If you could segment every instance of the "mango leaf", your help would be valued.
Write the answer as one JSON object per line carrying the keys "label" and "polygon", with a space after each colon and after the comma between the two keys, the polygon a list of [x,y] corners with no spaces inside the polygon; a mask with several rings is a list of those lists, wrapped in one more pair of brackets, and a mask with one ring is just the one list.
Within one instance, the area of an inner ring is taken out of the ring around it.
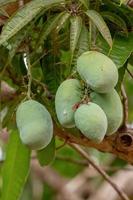
{"label": "mango leaf", "polygon": [[76,48],[79,38],[82,27],[82,20],[80,16],[73,16],[75,17],[71,17],[70,22],[71,22],[70,27],[70,45],[71,57],[70,66],[74,55],[74,52]]}
{"label": "mango leaf", "polygon": [[92,20],[92,21],[96,26],[103,37],[109,45],[111,48],[112,46],[112,38],[110,32],[110,31],[103,18],[97,11],[93,10],[89,10],[84,13]]}
{"label": "mango leaf", "polygon": [[115,63],[117,67],[118,68],[122,67],[126,62],[127,60],[130,56],[133,51],[133,33],[129,33],[127,38],[125,35],[121,34],[116,34],[113,39],[113,44],[111,50],[109,47],[100,36],[98,39],[97,44],[100,49],[101,52],[109,56]]}
{"label": "mango leaf", "polygon": [[55,157],[55,138],[53,137],[51,141],[48,145],[48,146],[41,150],[37,151],[37,155],[40,165],[42,166],[50,164],[54,159]]}
{"label": "mango leaf", "polygon": [[16,2],[18,0],[0,0],[0,7],[1,7],[9,3]]}
{"label": "mango leaf", "polygon": [[102,0],[104,5],[105,5],[105,9],[107,10],[107,9],[111,11],[113,13],[119,13],[119,17],[120,16],[125,20],[129,27],[129,24],[131,28],[133,25],[133,16],[132,12],[133,14],[133,9],[131,7],[124,5],[119,6],[119,4],[114,2],[115,1],[109,0]]}
{"label": "mango leaf", "polygon": [[121,89],[121,85],[123,81],[124,77],[127,67],[127,62],[123,65],[124,66],[118,69],[119,77],[118,82],[116,86],[116,90],[119,92]]}
{"label": "mango leaf", "polygon": [[120,16],[112,12],[104,11],[106,12],[102,12],[101,15],[106,19],[107,19],[118,26],[119,27],[127,34],[128,32],[127,28],[126,23]]}
{"label": "mango leaf", "polygon": [[27,179],[29,173],[30,161],[30,150],[25,146],[21,143],[18,132],[16,130],[12,132],[10,136],[8,146],[7,145],[6,158],[3,166],[2,175],[3,179],[2,196],[1,200],[15,200],[19,199],[20,196],[25,183]]}
{"label": "mango leaf", "polygon": [[22,9],[18,10],[15,15],[12,16],[3,28],[0,38],[0,45],[7,41],[9,39],[13,36],[19,31],[33,19],[45,8],[50,7],[50,8],[56,4],[59,3],[63,2],[63,0],[33,0],[25,5]]}
{"label": "mango leaf", "polygon": [[63,12],[59,14],[54,16],[51,20],[48,20],[48,23],[45,25],[43,25],[43,29],[41,31],[39,35],[39,42],[38,40],[37,44],[38,42],[37,47],[41,44],[42,44],[43,40],[44,41],[54,28],[56,28],[57,25],[59,20],[64,14],[64,12]]}
{"label": "mango leaf", "polygon": [[89,33],[86,27],[83,25],[82,28],[78,43],[78,56],[79,56],[86,51],[90,50],[89,49]]}
{"label": "mango leaf", "polygon": [[58,22],[56,29],[58,32],[59,32],[64,25],[67,20],[69,19],[70,15],[70,13],[66,12],[64,12],[63,17],[62,15]]}
{"label": "mango leaf", "polygon": [[127,3],[127,0],[120,0],[120,5],[123,4]]}
{"label": "mango leaf", "polygon": [[87,0],[79,0],[85,7],[86,8],[88,9],[89,5],[89,1]]}

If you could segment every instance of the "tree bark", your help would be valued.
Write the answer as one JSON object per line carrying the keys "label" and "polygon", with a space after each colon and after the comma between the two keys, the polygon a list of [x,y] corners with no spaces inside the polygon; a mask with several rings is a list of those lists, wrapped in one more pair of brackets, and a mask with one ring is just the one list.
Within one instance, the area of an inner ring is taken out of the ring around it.
{"label": "tree bark", "polygon": [[130,127],[126,129],[122,129],[120,130],[116,133],[110,136],[106,136],[102,142],[100,143],[96,143],[91,141],[87,138],[85,137],[81,134],[77,134],[77,135],[72,133],[68,130],[64,129],[61,129],[55,125],[54,131],[55,129],[55,134],[61,138],[63,138],[66,142],[70,143],[74,143],[79,144],[85,146],[92,147],[102,152],[106,152],[111,153],[126,161],[131,164],[133,164],[133,128]]}

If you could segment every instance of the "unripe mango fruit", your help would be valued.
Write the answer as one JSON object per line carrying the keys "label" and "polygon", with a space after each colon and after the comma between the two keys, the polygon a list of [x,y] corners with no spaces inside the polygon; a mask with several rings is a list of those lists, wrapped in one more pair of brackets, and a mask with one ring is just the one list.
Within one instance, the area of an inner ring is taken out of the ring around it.
{"label": "unripe mango fruit", "polygon": [[52,138],[53,134],[53,125],[51,117],[49,113],[45,107],[41,104],[38,102],[34,100],[27,100],[19,105],[16,114],[16,122],[20,133],[20,137],[23,143],[28,146],[32,149],[34,150],[38,150],[42,149],[47,146],[50,142]]}
{"label": "unripe mango fruit", "polygon": [[103,110],[97,104],[90,102],[87,104],[82,104],[76,111],[74,116],[75,120],[76,127],[81,131],[83,135],[84,135],[91,140],[95,141],[96,142],[101,142],[103,139],[106,133],[107,129],[107,118]]}
{"label": "unripe mango fruit", "polygon": [[82,79],[90,86],[90,88],[99,93],[104,93],[108,92],[113,89],[116,85],[118,80],[118,71],[116,66],[110,58],[109,58],[105,55],[99,52],[95,51],[88,51],[84,53],[77,59],[77,70]]}
{"label": "unripe mango fruit", "polygon": [[120,126],[122,122],[123,116],[123,110],[121,101],[119,96],[115,89],[114,88],[111,92],[104,94],[100,94],[93,92],[90,95],[91,101],[99,105],[104,111],[107,117],[108,123],[107,135],[111,134],[115,133]]}
{"label": "unripe mango fruit", "polygon": [[75,127],[74,116],[75,109],[74,108],[77,103],[79,103],[82,97],[81,87],[80,82],[76,79],[68,79],[61,83],[61,84],[58,89],[56,93],[55,100],[55,106],[57,117],[61,125],[66,128],[70,128]]}

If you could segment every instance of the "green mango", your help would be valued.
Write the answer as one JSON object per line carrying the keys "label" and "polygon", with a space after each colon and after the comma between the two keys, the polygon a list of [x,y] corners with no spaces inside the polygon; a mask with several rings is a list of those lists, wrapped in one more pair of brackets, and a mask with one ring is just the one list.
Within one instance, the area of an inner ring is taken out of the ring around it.
{"label": "green mango", "polygon": [[19,105],[17,109],[16,116],[16,122],[20,133],[20,137],[23,143],[28,146],[32,149],[34,150],[38,150],[42,149],[47,146],[50,142],[53,136],[53,125],[51,117],[49,113],[45,107],[41,104],[38,102],[34,100],[27,100]]}
{"label": "green mango", "polygon": [[91,140],[92,140],[99,143],[100,142],[102,141],[106,133],[107,129],[107,118],[103,110],[97,104],[90,102],[87,104],[82,104],[76,111],[74,117],[76,126],[82,133],[84,135]]}
{"label": "green mango", "polygon": [[117,131],[121,124],[123,119],[123,109],[121,101],[119,96],[115,89],[114,88],[111,92],[104,94],[100,94],[93,92],[90,95],[90,97],[91,101],[95,103],[101,107],[104,111],[107,117],[108,122],[108,126],[107,133],[109,135],[115,133]]}
{"label": "green mango", "polygon": [[56,93],[55,100],[55,106],[57,117],[61,125],[66,128],[71,128],[75,127],[74,117],[75,107],[81,100],[82,96],[81,87],[80,82],[76,79],[68,79],[61,83],[61,84],[58,89]]}
{"label": "green mango", "polygon": [[116,85],[118,81],[118,70],[116,66],[110,58],[103,54],[96,51],[88,51],[84,53],[77,59],[77,70],[82,79],[86,82],[91,89],[99,93],[106,93],[113,89]]}

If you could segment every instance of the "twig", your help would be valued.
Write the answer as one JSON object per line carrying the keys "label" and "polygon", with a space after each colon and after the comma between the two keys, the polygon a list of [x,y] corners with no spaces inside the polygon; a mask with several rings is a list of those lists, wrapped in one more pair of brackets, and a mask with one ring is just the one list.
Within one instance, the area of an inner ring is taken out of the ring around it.
{"label": "twig", "polygon": [[127,71],[131,77],[132,79],[133,77],[133,75],[131,71],[127,68],[126,69]]}
{"label": "twig", "polygon": [[66,138],[63,143],[64,144],[62,144],[57,147],[56,146],[56,150],[58,150],[62,148],[66,145],[67,141],[67,138]]}
{"label": "twig", "polygon": [[95,164],[95,163],[82,148],[78,145],[71,143],[68,144],[73,148],[78,152],[79,152],[80,156],[81,154],[82,156],[83,157],[97,170],[103,177],[115,190],[121,198],[123,200],[129,200],[128,196],[121,190],[120,190],[118,186],[113,182],[112,181],[108,175],[105,171]]}
{"label": "twig", "polygon": [[27,98],[30,99],[31,99],[31,88],[32,78],[31,69],[31,65],[29,57],[29,54],[28,53],[24,53],[24,61],[27,71],[28,81],[28,85]]}
{"label": "twig", "polygon": [[127,128],[128,116],[128,100],[125,89],[123,83],[121,87],[121,93],[123,98],[122,102],[123,100],[123,125],[126,129]]}
{"label": "twig", "polygon": [[[84,166],[88,166],[88,162],[85,160],[80,160],[74,159],[70,157],[64,156],[66,157],[59,155],[57,155],[56,158],[58,160],[66,161],[67,162],[71,162],[73,164]],[[117,166],[118,167],[113,166],[109,166],[111,167],[107,166],[106,167],[104,166],[100,167],[105,171],[111,172],[115,172],[119,170],[124,171],[133,171],[133,167],[132,166],[130,167],[122,167],[124,168]]]}
{"label": "twig", "polygon": [[85,160],[79,160],[68,157],[64,156],[66,157],[58,155],[57,154],[56,159],[64,161],[70,162],[74,164],[85,166],[88,166],[88,162]]}
{"label": "twig", "polygon": [[[122,170],[119,171],[111,176],[111,179],[114,183],[115,181],[115,184],[119,185],[119,188],[124,189],[124,190],[128,196],[133,196],[132,184],[130,184],[133,180],[133,171],[126,171],[126,172]],[[120,199],[117,197],[119,197],[118,195],[108,183],[109,182],[104,181],[101,185],[102,186],[98,187],[96,191],[92,193],[88,200],[107,200],[107,199],[111,200],[115,200]],[[127,168],[129,167],[127,166],[126,166]]]}

